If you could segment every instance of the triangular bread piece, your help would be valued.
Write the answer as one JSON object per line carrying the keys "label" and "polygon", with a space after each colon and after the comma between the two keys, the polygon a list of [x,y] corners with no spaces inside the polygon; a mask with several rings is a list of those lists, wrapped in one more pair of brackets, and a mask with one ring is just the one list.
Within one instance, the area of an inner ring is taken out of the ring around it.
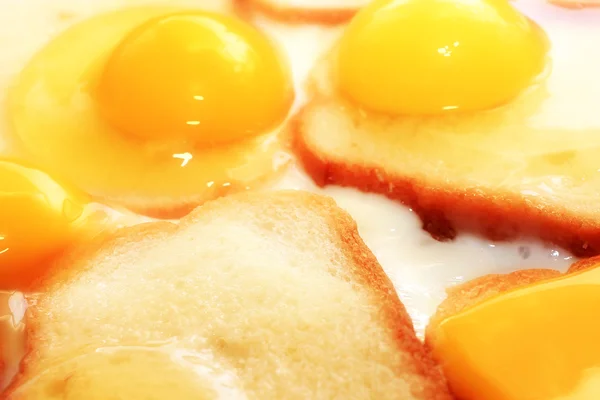
{"label": "triangular bread piece", "polygon": [[10,399],[198,399],[236,398],[261,399],[386,399],[425,400],[450,398],[441,372],[415,335],[412,324],[391,283],[358,234],[356,224],[332,199],[304,192],[286,191],[237,194],[204,204],[177,225],[163,221],[126,229],[114,236],[81,249],[63,259],[43,285],[43,293],[30,308],[28,318],[28,352],[19,375],[7,394]]}

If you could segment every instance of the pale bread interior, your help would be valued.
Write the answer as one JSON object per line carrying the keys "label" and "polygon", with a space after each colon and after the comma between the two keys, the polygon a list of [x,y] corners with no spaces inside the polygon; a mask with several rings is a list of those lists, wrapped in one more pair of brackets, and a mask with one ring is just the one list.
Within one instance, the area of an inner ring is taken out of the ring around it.
{"label": "pale bread interior", "polygon": [[24,365],[24,372],[11,393],[10,399],[108,399],[117,394],[133,399],[263,398],[276,399],[447,399],[443,380],[414,336],[413,328],[386,275],[358,236],[354,222],[328,198],[301,192],[277,192],[237,195],[205,204],[178,226],[166,222],[133,229],[91,251],[76,254],[62,263],[35,307],[30,310],[29,354]]}

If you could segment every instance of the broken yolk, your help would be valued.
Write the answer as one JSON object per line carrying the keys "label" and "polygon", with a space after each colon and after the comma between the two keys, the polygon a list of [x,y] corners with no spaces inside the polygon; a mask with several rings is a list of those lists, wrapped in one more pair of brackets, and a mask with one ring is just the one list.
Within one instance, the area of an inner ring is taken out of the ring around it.
{"label": "broken yolk", "polygon": [[293,91],[287,70],[270,41],[254,28],[232,17],[194,12],[157,17],[141,25],[122,40],[110,57],[101,76],[97,92],[97,104],[107,120],[122,133],[148,140],[164,140],[168,138],[178,138],[201,144],[211,144],[229,142],[269,131],[282,122],[293,100]]}
{"label": "broken yolk", "polygon": [[283,55],[267,36],[241,20],[213,13],[169,7],[134,7],[98,15],[75,24],[57,36],[32,58],[8,93],[8,111],[16,139],[28,159],[67,178],[75,185],[103,202],[123,206],[143,214],[161,218],[178,218],[205,201],[262,185],[277,176],[290,159],[286,149],[287,138],[279,124],[286,118],[294,96],[291,72]]}
{"label": "broken yolk", "polygon": [[47,267],[52,257],[65,248],[74,237],[75,229],[83,213],[87,197],[58,182],[44,172],[28,165],[7,160],[0,160],[0,289],[23,290]]}
{"label": "broken yolk", "polygon": [[546,67],[549,42],[544,32],[533,22],[513,8],[507,0],[376,0],[357,14],[342,37],[339,48],[336,73],[340,91],[354,101],[371,110],[392,114],[429,115],[455,110],[467,112],[492,108],[508,102],[531,84]]}
{"label": "broken yolk", "polygon": [[600,347],[597,342],[600,335],[600,323],[597,318],[597,311],[600,306],[600,268],[573,274],[502,294],[444,320],[439,326],[433,346],[434,355],[440,360],[451,387],[457,398],[468,400],[522,400],[585,400],[597,397],[600,392]]}

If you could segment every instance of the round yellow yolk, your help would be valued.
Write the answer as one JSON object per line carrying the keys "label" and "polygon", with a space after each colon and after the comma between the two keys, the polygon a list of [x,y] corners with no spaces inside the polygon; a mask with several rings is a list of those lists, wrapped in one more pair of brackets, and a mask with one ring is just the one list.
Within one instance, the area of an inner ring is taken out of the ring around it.
{"label": "round yellow yolk", "polygon": [[75,191],[67,188],[42,171],[26,165],[8,160],[0,160],[0,289],[25,289],[48,266],[48,262],[73,239],[75,224],[82,215],[87,198]]}
{"label": "round yellow yolk", "polygon": [[386,113],[420,115],[436,114],[451,110],[473,111],[491,108],[508,102],[529,85],[545,68],[549,42],[544,32],[533,22],[513,8],[507,0],[376,0],[360,12],[350,24],[340,43],[337,64],[337,79],[341,92],[366,108]]}
{"label": "round yellow yolk", "polygon": [[100,79],[95,97],[101,113],[113,127],[125,134],[148,140],[182,139],[190,143],[208,145],[234,141],[246,137],[265,133],[278,125],[285,118],[293,100],[293,91],[289,70],[271,41],[257,30],[244,22],[228,16],[198,12],[188,12],[154,18],[135,29],[121,41],[108,60]]}

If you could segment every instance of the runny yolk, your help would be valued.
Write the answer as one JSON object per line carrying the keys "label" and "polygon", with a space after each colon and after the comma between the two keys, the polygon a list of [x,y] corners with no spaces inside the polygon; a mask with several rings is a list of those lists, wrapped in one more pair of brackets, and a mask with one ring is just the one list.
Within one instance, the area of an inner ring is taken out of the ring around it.
{"label": "runny yolk", "polygon": [[526,88],[545,69],[549,42],[544,32],[533,22],[513,8],[508,0],[376,0],[357,14],[341,39],[336,66],[337,81],[341,92],[367,109],[392,114],[428,115],[455,110],[467,112],[492,108],[508,102]]}
{"label": "runny yolk", "polygon": [[464,400],[588,400],[600,397],[600,321],[597,316],[600,305],[600,267],[592,270],[570,275],[506,293],[479,304],[445,320],[440,324],[433,345],[433,353],[441,362],[451,387],[457,397]]}
{"label": "runny yolk", "polygon": [[267,37],[251,26],[233,17],[199,12],[187,12],[154,18],[135,29],[124,38],[109,58],[99,80],[96,97],[100,112],[120,133],[148,140],[182,139],[188,143],[203,145],[219,144],[266,133],[284,120],[293,100],[293,89],[288,69],[276,48]]}
{"label": "runny yolk", "polygon": [[48,265],[51,258],[64,248],[73,238],[77,222],[82,216],[87,197],[67,188],[42,171],[27,165],[7,160],[0,160],[0,289],[25,289]]}

